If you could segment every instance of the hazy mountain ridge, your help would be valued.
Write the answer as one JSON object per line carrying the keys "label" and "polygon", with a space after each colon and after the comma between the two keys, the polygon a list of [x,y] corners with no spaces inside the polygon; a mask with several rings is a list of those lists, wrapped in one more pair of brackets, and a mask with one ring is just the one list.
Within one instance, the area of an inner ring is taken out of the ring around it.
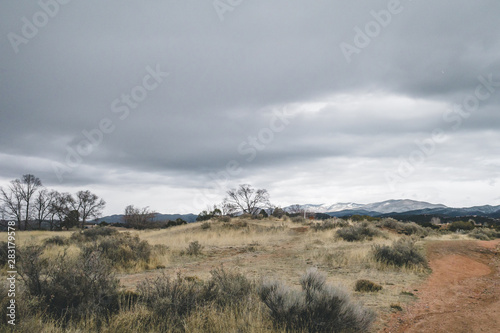
{"label": "hazy mountain ridge", "polygon": [[[466,207],[458,208],[448,207],[442,204],[434,204],[426,202],[407,199],[402,199],[398,200],[390,200],[367,204],[348,203],[326,204],[321,204],[317,205],[311,204],[298,205],[308,212],[323,213],[338,217],[357,214],[360,215],[381,216],[387,214],[408,214],[419,215],[426,214],[431,215],[456,216],[479,215],[494,217],[500,217],[500,205],[496,206],[486,205],[482,206]],[[293,206],[283,208],[289,212]]]}
{"label": "hazy mountain ridge", "polygon": [[[367,204],[349,203],[321,204],[308,204],[298,205],[300,209],[305,210],[310,213],[321,213],[339,217],[354,215],[385,216],[410,215],[425,215],[448,216],[469,216],[478,215],[496,218],[500,218],[500,205],[496,206],[487,205],[479,206],[456,208],[448,207],[442,204],[434,204],[426,202],[407,199],[402,199],[398,200],[390,200]],[[155,217],[155,221],[175,220],[180,218],[188,222],[196,222],[197,214],[159,214]],[[97,219],[97,222],[105,221],[108,223],[123,223],[123,214],[116,214]],[[292,205],[284,208],[285,211],[291,212],[296,205]]]}

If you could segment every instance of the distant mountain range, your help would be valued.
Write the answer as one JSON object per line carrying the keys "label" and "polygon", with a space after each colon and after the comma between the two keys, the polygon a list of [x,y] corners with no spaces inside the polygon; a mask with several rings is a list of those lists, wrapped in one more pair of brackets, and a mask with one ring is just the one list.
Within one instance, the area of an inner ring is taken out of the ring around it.
{"label": "distant mountain range", "polygon": [[[496,218],[500,218],[500,206],[493,206],[489,205],[461,208],[454,208],[448,207],[442,204],[433,204],[426,202],[405,199],[400,200],[389,200],[381,202],[366,204],[349,203],[321,204],[317,205],[313,204],[309,204],[299,205],[300,208],[312,213],[322,213],[338,217],[353,215],[358,215],[381,216],[388,215],[392,216],[403,215],[432,215],[449,217],[460,216],[469,216],[476,215]],[[283,208],[287,211],[291,211],[295,206],[290,206]]]}
{"label": "distant mountain range", "polygon": [[[405,216],[428,215],[446,217],[473,216],[480,216],[498,219],[500,216],[500,205],[496,206],[489,205],[460,208],[454,208],[448,207],[442,204],[434,204],[426,202],[405,199],[399,200],[389,200],[375,203],[365,204],[352,203],[320,204],[308,204],[298,205],[299,208],[310,213],[322,213],[337,217],[341,217],[353,215],[365,215],[377,217],[391,216],[392,217]],[[187,222],[195,222],[197,217],[195,214],[159,214],[155,217],[155,221],[160,221],[175,220],[179,217]],[[123,214],[101,217],[96,222],[106,221],[108,223],[119,223],[123,222]],[[293,205],[284,208],[285,211],[291,212],[297,205]]]}

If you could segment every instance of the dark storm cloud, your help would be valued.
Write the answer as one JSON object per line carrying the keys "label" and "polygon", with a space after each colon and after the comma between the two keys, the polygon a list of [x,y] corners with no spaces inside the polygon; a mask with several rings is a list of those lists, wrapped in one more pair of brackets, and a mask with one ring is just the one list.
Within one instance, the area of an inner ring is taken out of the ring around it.
{"label": "dark storm cloud", "polygon": [[[101,142],[64,174],[63,184],[76,185],[114,183],[114,174],[146,173],[158,175],[158,183],[189,188],[207,182],[210,172],[220,172],[229,161],[236,160],[243,169],[241,177],[251,178],[252,171],[261,168],[282,168],[291,163],[299,168],[316,161],[318,169],[327,158],[366,158],[395,159],[409,155],[415,148],[415,141],[426,140],[437,127],[455,139],[456,145],[439,144],[435,154],[428,157],[428,163],[446,169],[447,163],[443,156],[458,151],[464,158],[472,159],[482,141],[480,132],[495,129],[500,122],[497,110],[500,103],[500,41],[497,33],[500,4],[496,1],[372,1],[363,4],[322,1],[246,1],[224,13],[222,22],[211,1],[179,2],[69,1],[44,0],[37,2],[5,2],[0,5],[0,145],[2,177],[6,180],[26,172],[34,173],[54,184],[59,184],[53,167],[68,168],[68,151],[72,150],[105,120],[109,121],[114,130],[103,134]],[[465,118],[450,113],[454,104],[461,104],[488,75],[492,75],[495,91]],[[356,47],[357,27],[366,34],[366,27],[391,6],[398,9],[370,40],[347,60],[341,49],[342,42]],[[13,45],[13,33],[23,38],[23,25],[43,9],[40,2],[57,11],[27,42]],[[169,73],[133,108],[122,99],[144,84],[149,68]],[[297,111],[282,130],[273,132],[260,150],[250,142],[269,127],[274,113],[289,108]],[[485,168],[485,178],[492,177],[491,169]],[[499,153],[494,146],[484,154]],[[125,176],[121,180],[130,182],[133,177]],[[499,139],[492,132],[490,140]]]}

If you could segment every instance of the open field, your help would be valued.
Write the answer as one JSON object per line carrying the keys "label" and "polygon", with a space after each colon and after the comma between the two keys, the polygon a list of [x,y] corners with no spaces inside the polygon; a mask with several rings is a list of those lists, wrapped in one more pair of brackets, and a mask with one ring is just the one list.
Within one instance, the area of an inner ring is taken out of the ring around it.
{"label": "open field", "polygon": [[[431,269],[436,273],[436,249],[443,244],[476,244],[477,241],[462,242],[468,239],[467,235],[431,232],[425,236],[412,236],[414,244],[421,254],[431,250],[430,270],[427,265],[397,266],[379,262],[373,255],[374,247],[389,247],[397,240],[408,237],[381,225],[375,228],[376,235],[363,240],[350,242],[341,239],[336,235],[341,226],[334,226],[324,229],[316,228],[310,223],[294,223],[287,219],[265,219],[259,220],[234,218],[230,222],[212,221],[185,225],[159,230],[143,230],[119,229],[119,234],[138,236],[137,245],[143,240],[152,246],[151,256],[147,261],[116,266],[113,273],[118,279],[123,293],[136,294],[141,283],[167,277],[173,280],[178,276],[190,281],[207,281],[211,279],[214,269],[221,269],[239,274],[257,285],[270,280],[280,280],[293,289],[300,290],[299,279],[309,268],[317,268],[319,272],[326,273],[326,283],[347,291],[351,296],[352,300],[375,312],[377,316],[371,330],[392,332],[390,327],[400,314],[399,309],[412,309],[412,304],[427,297],[432,297],[433,293],[422,294],[422,290],[415,291],[416,287],[432,280]],[[241,307],[216,309],[211,306],[204,307],[202,312],[196,310],[183,321],[183,328],[171,331],[201,332],[206,331],[279,332],[284,330],[273,325],[266,307],[252,297],[252,303]],[[84,251],[85,246],[78,245],[72,232],[53,232],[31,231],[19,233],[18,245],[22,247],[31,244],[42,244],[48,239],[56,235],[70,241],[62,245],[46,245],[42,257],[49,261],[65,253],[68,258],[76,258]],[[120,310],[111,320],[112,325],[101,328],[103,332],[114,332],[111,326],[120,327],[123,332],[141,330],[141,321],[146,321],[151,311],[141,306],[127,308],[121,304]],[[383,287],[378,292],[356,292],[355,287],[357,280],[369,280]],[[44,325],[40,316],[30,320],[56,332],[63,332],[59,322],[50,320]],[[190,253],[195,242],[200,245],[194,253]],[[90,328],[82,332],[92,331],[96,324],[86,324]]]}

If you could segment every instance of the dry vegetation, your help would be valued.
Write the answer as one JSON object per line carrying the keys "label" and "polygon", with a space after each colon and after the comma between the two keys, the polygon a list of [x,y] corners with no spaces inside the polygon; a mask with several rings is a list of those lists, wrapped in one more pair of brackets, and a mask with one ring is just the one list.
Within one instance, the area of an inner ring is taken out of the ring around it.
{"label": "dry vegetation", "polygon": [[[449,239],[468,236],[445,235],[410,224],[389,220],[359,223],[334,219],[326,221],[293,221],[285,217],[258,220],[234,218],[228,222],[213,220],[158,230],[131,230],[107,227],[80,232],[48,232],[36,231],[19,233],[20,272],[24,275],[18,311],[21,320],[15,330],[22,332],[232,332],[341,332],[379,330],[389,314],[395,310],[394,304],[404,304],[416,299],[408,288],[429,275],[422,244],[429,239]],[[348,310],[343,316],[332,310],[336,305]],[[487,231],[485,236],[478,231],[472,237],[480,238],[496,236]],[[351,321],[348,328],[339,324],[339,319]],[[76,271],[79,275],[77,280],[71,278]],[[313,282],[304,284],[309,277]]]}

